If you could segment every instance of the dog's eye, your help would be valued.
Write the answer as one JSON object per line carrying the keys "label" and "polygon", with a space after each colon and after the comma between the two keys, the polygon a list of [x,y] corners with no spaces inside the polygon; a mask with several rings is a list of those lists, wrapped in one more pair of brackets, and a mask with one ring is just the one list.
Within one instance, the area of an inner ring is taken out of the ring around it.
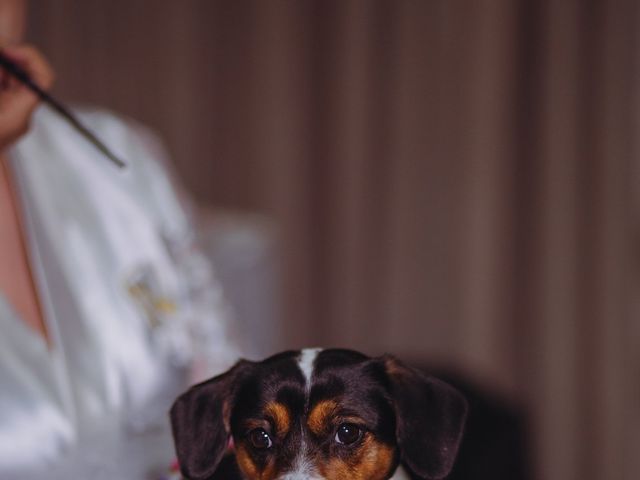
{"label": "dog's eye", "polygon": [[356,442],[361,439],[363,432],[361,428],[354,424],[349,423],[341,424],[338,429],[335,437],[335,441],[340,444],[345,445],[350,445]]}
{"label": "dog's eye", "polygon": [[252,445],[257,449],[269,449],[272,445],[272,441],[270,437],[266,431],[262,428],[258,428],[253,430],[249,434],[249,439]]}

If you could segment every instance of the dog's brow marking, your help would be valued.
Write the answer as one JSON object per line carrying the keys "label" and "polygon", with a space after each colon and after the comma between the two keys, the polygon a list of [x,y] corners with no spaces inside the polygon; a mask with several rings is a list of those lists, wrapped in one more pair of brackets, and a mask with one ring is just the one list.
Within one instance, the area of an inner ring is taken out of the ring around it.
{"label": "dog's brow marking", "polygon": [[310,388],[314,362],[317,356],[322,349],[318,348],[310,348],[301,350],[301,354],[298,361],[298,365],[304,376],[305,376],[307,388]]}
{"label": "dog's brow marking", "polygon": [[272,402],[266,405],[265,411],[273,420],[275,424],[276,430],[276,434],[279,436],[285,436],[289,432],[291,421],[289,411],[286,406],[281,403],[276,402]]}
{"label": "dog's brow marking", "polygon": [[314,434],[319,435],[323,432],[329,423],[330,418],[336,411],[339,405],[333,400],[322,400],[314,406],[307,419],[307,425]]}

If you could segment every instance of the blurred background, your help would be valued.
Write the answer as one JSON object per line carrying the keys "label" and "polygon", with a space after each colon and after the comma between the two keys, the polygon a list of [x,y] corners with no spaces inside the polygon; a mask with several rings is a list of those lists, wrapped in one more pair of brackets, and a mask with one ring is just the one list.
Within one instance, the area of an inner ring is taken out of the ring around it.
{"label": "blurred background", "polygon": [[[336,1],[31,0],[29,39],[47,53],[58,73],[54,92],[67,101],[101,105],[150,125],[163,137],[172,155],[177,176],[213,226],[240,222],[235,234],[213,238],[220,271],[236,311],[245,348],[256,355],[299,345],[349,346],[373,354],[385,351],[461,375],[516,408],[525,420],[533,478],[553,480],[632,480],[640,469],[640,267],[639,52],[640,10],[634,0]],[[226,262],[224,252],[254,252],[243,266]]]}

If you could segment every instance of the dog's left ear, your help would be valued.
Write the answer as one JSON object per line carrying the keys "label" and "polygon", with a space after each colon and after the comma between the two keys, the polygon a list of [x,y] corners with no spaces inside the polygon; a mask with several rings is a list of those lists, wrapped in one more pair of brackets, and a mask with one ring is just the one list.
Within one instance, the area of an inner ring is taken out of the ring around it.
{"label": "dog's left ear", "polygon": [[251,364],[247,361],[240,361],[226,373],[192,387],[175,401],[170,412],[171,423],[178,461],[183,475],[190,480],[207,480],[215,473],[224,455],[228,445],[230,434],[229,420],[233,399],[238,383]]}
{"label": "dog's left ear", "polygon": [[397,430],[396,435],[401,454],[401,459],[415,474],[424,479],[437,480],[444,478],[451,472],[462,437],[468,409],[466,400],[456,389],[438,379],[426,375],[417,370],[407,366],[391,356],[385,356],[381,359],[390,382],[396,413]]}

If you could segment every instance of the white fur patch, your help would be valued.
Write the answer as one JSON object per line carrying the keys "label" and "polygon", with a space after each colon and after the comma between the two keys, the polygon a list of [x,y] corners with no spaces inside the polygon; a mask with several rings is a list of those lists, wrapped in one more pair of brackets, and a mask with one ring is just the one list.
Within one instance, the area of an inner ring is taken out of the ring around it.
{"label": "white fur patch", "polygon": [[317,476],[310,470],[304,469],[297,469],[293,472],[290,472],[278,478],[278,480],[324,480],[324,477]]}
{"label": "white fur patch", "polygon": [[311,476],[305,473],[289,473],[277,479],[280,480],[324,480],[323,477]]}
{"label": "white fur patch", "polygon": [[316,358],[322,349],[318,348],[310,348],[301,350],[301,354],[298,360],[298,365],[304,376],[306,380],[307,389],[311,387],[311,380],[313,372],[313,365]]}
{"label": "white fur patch", "polygon": [[394,474],[389,480],[409,480],[409,477],[405,471],[400,465],[396,470]]}
{"label": "white fur patch", "polygon": [[303,437],[292,472],[291,470],[277,479],[280,480],[325,480],[320,476],[318,475],[313,465],[309,462],[307,445]]}

